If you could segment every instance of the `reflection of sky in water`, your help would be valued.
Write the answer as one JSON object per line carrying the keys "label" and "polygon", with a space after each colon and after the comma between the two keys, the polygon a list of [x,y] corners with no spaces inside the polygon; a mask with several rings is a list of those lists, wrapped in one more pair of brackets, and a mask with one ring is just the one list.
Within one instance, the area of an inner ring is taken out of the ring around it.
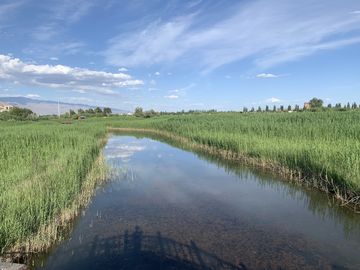
{"label": "reflection of sky in water", "polygon": [[[104,153],[105,153],[107,158],[112,159],[118,158],[122,158],[122,162],[128,162],[132,159],[128,158],[132,156],[137,152],[142,151],[146,149],[147,146],[122,144],[124,143],[118,144],[122,140],[111,139],[113,140],[109,140],[108,144],[106,145],[104,149]],[[133,144],[137,144],[140,142],[136,141],[132,141],[131,143]]]}
{"label": "reflection of sky in water", "polygon": [[[139,227],[144,234],[142,240],[158,238],[159,234],[183,246],[192,241],[201,249],[194,249],[192,254],[208,252],[216,255],[219,259],[234,263],[241,255],[248,259],[248,269],[280,269],[280,267],[256,267],[257,262],[251,268],[251,262],[264,260],[278,260],[282,269],[293,269],[286,266],[286,261],[291,261],[291,257],[280,257],[284,254],[300,256],[302,260],[315,265],[317,260],[343,265],[347,263],[360,264],[360,227],[360,216],[346,209],[331,204],[326,194],[300,187],[292,183],[273,178],[266,173],[228,161],[222,161],[198,152],[194,154],[151,139],[135,139],[127,136],[121,137],[111,136],[104,150],[105,156],[115,165],[126,169],[126,178],[120,178],[102,189],[104,193],[98,193],[77,229],[72,233],[70,247],[64,247],[59,256],[48,264],[59,265],[70,258],[80,257],[94,249],[94,256],[102,256],[101,249],[108,247],[109,257],[100,257],[111,262],[121,254],[125,254],[125,245],[120,238]],[[76,240],[84,238],[84,251],[77,250],[72,257],[71,249],[79,249]],[[131,256],[122,260],[122,266],[132,259]],[[315,269],[344,269],[328,266]],[[148,269],[146,264],[136,269]],[[140,261],[141,257],[134,257],[133,261]],[[236,268],[220,268],[205,269],[237,269]],[[112,243],[106,239],[115,239]],[[117,252],[110,255],[112,249]],[[163,247],[162,239],[159,248]],[[89,269],[87,264],[83,269]],[[93,227],[90,231],[89,224]]]}
{"label": "reflection of sky in water", "polygon": [[[155,196],[161,197],[167,203],[175,203],[181,207],[197,206],[194,197],[207,196],[227,206],[222,210],[231,214],[240,213],[257,222],[270,223],[276,222],[287,226],[291,229],[306,232],[323,241],[338,243],[345,241],[342,225],[328,220],[322,215],[315,216],[312,212],[308,211],[309,198],[304,194],[304,190],[291,183],[272,179],[264,173],[265,185],[260,184],[259,176],[248,173],[242,176],[234,174],[230,171],[225,174],[222,168],[205,160],[200,160],[196,155],[167,145],[151,139],[143,139],[134,141],[132,137],[121,137],[121,142],[113,140],[104,151],[107,157],[115,158],[119,163],[124,154],[128,154],[130,149],[133,156],[130,162],[126,160],[137,178],[136,192],[148,197]],[[312,191],[307,191],[315,196],[325,197],[328,195]],[[332,238],[328,237],[329,231],[332,231]],[[329,215],[326,209],[322,214]]]}

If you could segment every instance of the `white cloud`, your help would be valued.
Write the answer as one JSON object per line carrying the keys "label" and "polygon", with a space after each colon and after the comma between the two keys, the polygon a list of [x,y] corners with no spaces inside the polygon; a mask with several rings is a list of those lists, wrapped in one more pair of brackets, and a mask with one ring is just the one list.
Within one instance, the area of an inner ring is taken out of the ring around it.
{"label": "white cloud", "polygon": [[326,98],[326,101],[330,101],[331,99],[330,98]]}
{"label": "white cloud", "polygon": [[353,12],[349,12],[349,14],[360,14],[360,11],[355,11]]}
{"label": "white cloud", "polygon": [[90,65],[94,65],[96,63],[92,62],[87,63]]}
{"label": "white cloud", "polygon": [[196,106],[203,106],[205,104],[201,103],[196,103],[192,105]]}
{"label": "white cloud", "polygon": [[154,88],[149,88],[148,91],[160,91],[160,89]]}
{"label": "white cloud", "polygon": [[73,89],[71,90],[54,90],[57,92],[67,92],[78,93],[82,94],[86,93],[84,90],[80,89]]}
{"label": "white cloud", "polygon": [[58,58],[56,57],[51,57],[50,60],[58,60]]}
{"label": "white cloud", "polygon": [[173,90],[169,91],[169,93],[178,93],[180,91],[178,90]]}
{"label": "white cloud", "polygon": [[281,100],[276,98],[271,98],[266,100],[265,99],[264,103],[272,103],[281,102]]}
{"label": "white cloud", "polygon": [[160,72],[156,72],[155,75],[160,76],[162,74]]}
{"label": "white cloud", "polygon": [[132,76],[121,73],[109,73],[102,71],[94,71],[84,68],[72,67],[60,65],[36,65],[23,62],[17,58],[13,58],[9,56],[0,55],[0,81],[6,81],[25,86],[49,88],[53,88],[63,90],[71,90],[75,89],[86,90],[91,90],[100,94],[110,95],[116,95],[120,93],[107,88],[120,88],[125,86],[142,85],[145,83],[140,80],[132,80]]}
{"label": "white cloud", "polygon": [[125,68],[121,68],[119,69],[118,70],[118,71],[123,72],[129,71]]}
{"label": "white cloud", "polygon": [[75,101],[78,102],[82,101],[82,102],[84,101],[89,102],[93,102],[94,100],[90,98],[82,97],[66,97],[61,99],[65,99],[73,102]]}
{"label": "white cloud", "polygon": [[255,76],[258,78],[276,78],[279,76],[271,74],[267,74],[263,73],[264,74],[259,74]]}
{"label": "white cloud", "polygon": [[225,78],[230,79],[230,76],[225,76]]}
{"label": "white cloud", "polygon": [[151,80],[150,83],[150,84],[155,85],[156,83],[156,81],[155,80]]}
{"label": "white cloud", "polygon": [[172,75],[172,73],[167,73],[168,75]]}
{"label": "white cloud", "polygon": [[132,91],[139,90],[141,89],[137,87],[130,87],[132,88],[127,88],[127,89]]}
{"label": "white cloud", "polygon": [[171,95],[169,96],[164,96],[164,98],[169,98],[174,99],[172,98],[177,98],[179,97],[175,95]]}
{"label": "white cloud", "polygon": [[42,96],[35,94],[29,94],[24,97],[28,98],[39,98]]}
{"label": "white cloud", "polygon": [[217,16],[210,12],[198,12],[185,16],[171,17],[171,19],[140,23],[138,29],[125,32],[109,41],[109,48],[104,53],[107,63],[115,65],[120,63],[132,66],[147,66],[171,62],[196,63],[195,68],[202,68],[204,72],[208,72],[222,65],[242,60],[251,57],[257,67],[266,68],[285,62],[298,60],[321,50],[329,50],[360,42],[360,37],[358,33],[360,29],[360,16],[349,16],[349,10],[358,10],[358,0],[349,0],[345,6],[336,0],[316,2],[312,0],[295,1],[281,0],[260,0],[256,1],[239,1],[229,9],[217,10]]}

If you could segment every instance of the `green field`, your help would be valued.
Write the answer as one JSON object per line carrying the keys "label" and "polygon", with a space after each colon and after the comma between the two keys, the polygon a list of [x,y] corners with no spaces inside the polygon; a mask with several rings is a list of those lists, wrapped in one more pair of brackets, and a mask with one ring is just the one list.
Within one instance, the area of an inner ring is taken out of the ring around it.
{"label": "green field", "polygon": [[102,146],[98,141],[107,137],[106,127],[160,130],[179,136],[199,145],[211,146],[241,154],[268,163],[279,163],[294,170],[305,172],[334,184],[352,194],[354,199],[360,192],[360,175],[359,171],[360,155],[360,112],[355,111],[347,112],[331,112],[280,114],[228,114],[165,116],[147,119],[130,117],[96,118],[79,121],[75,120],[70,126],[51,121],[27,122],[0,122],[0,250],[2,254],[10,248],[32,237],[39,236],[39,231],[53,221],[56,216],[68,209],[73,209],[79,198],[86,188],[95,188],[95,180],[90,185],[85,176],[93,169],[99,167],[95,162],[100,155]]}

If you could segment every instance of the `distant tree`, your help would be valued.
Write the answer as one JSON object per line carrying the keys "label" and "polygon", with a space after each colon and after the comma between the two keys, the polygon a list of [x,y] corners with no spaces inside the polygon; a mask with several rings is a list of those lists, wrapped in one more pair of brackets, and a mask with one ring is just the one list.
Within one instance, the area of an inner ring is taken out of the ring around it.
{"label": "distant tree", "polygon": [[247,107],[243,107],[243,112],[246,113],[248,112],[248,108]]}
{"label": "distant tree", "polygon": [[9,114],[12,116],[10,117],[16,120],[20,120],[21,121],[26,119],[28,115],[33,114],[33,113],[30,109],[24,108],[12,107],[10,110]]}
{"label": "distant tree", "polygon": [[267,104],[265,110],[267,113],[269,110],[269,106]]}
{"label": "distant tree", "polygon": [[291,105],[288,105],[288,111],[291,111]]}
{"label": "distant tree", "polygon": [[78,110],[78,114],[84,114],[84,109],[83,111],[80,107]]}
{"label": "distant tree", "polygon": [[273,108],[273,112],[276,112],[276,105],[274,105]]}
{"label": "distant tree", "polygon": [[253,112],[255,111],[254,107],[252,107],[250,111]]}
{"label": "distant tree", "polygon": [[341,108],[341,103],[336,103],[335,107],[337,108]]}
{"label": "distant tree", "polygon": [[352,105],[352,109],[356,109],[357,107],[357,105],[355,101]]}
{"label": "distant tree", "polygon": [[26,118],[26,120],[33,121],[38,121],[39,119],[39,117],[35,114],[29,114]]}
{"label": "distant tree", "polygon": [[101,114],[102,112],[101,108],[99,107],[98,107],[94,110],[95,114]]}
{"label": "distant tree", "polygon": [[143,117],[143,109],[141,107],[137,107],[135,110],[135,116],[138,117]]}
{"label": "distant tree", "polygon": [[319,99],[318,99],[314,97],[314,98],[309,101],[311,108],[322,107],[323,103],[323,100]]}
{"label": "distant tree", "polygon": [[71,117],[73,115],[76,114],[74,110],[70,109],[70,110],[69,112]]}
{"label": "distant tree", "polygon": [[103,107],[105,108],[103,110],[104,114],[108,115],[112,113],[112,112],[111,108],[107,107]]}
{"label": "distant tree", "polygon": [[330,102],[327,106],[329,108],[333,107],[332,106]]}
{"label": "distant tree", "polygon": [[299,111],[300,109],[299,110],[299,105],[297,103],[295,106],[295,111]]}
{"label": "distant tree", "polygon": [[95,113],[93,109],[91,108],[90,108],[86,110],[85,113],[92,114],[94,114]]}
{"label": "distant tree", "polygon": [[282,111],[284,110],[284,106],[282,104],[280,107],[281,112]]}
{"label": "distant tree", "polygon": [[0,113],[0,121],[6,121],[11,119],[12,118],[9,112],[8,111],[4,111]]}
{"label": "distant tree", "polygon": [[143,117],[146,118],[150,118],[158,115],[158,113],[156,113],[152,108],[151,110],[145,111]]}
{"label": "distant tree", "polygon": [[259,105],[257,112],[262,112],[262,110],[260,106]]}

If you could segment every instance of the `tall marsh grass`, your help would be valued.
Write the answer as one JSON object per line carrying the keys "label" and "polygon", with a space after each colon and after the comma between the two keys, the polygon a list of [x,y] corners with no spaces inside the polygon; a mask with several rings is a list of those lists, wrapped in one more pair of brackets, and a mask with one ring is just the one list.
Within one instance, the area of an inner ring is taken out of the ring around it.
{"label": "tall marsh grass", "polygon": [[[96,180],[87,181],[90,172],[92,179],[99,177],[101,164],[96,162],[107,134],[106,127],[144,129],[155,130],[173,134],[199,145],[208,146],[272,163],[278,163],[296,171],[309,172],[337,185],[348,191],[360,194],[360,112],[352,111],[350,112],[330,112],[283,114],[237,114],[166,116],[148,119],[129,117],[98,118],[76,121],[71,125],[62,125],[57,122],[48,121],[30,122],[0,122],[0,253],[7,252],[10,248],[43,234],[48,226],[64,211],[76,208],[80,198],[85,190],[91,191],[95,186]],[[37,248],[29,248],[30,251]]]}
{"label": "tall marsh grass", "polygon": [[70,208],[84,189],[84,181],[87,175],[95,167],[95,161],[99,156],[101,148],[98,140],[106,137],[106,131],[103,126],[93,125],[89,126],[86,122],[75,125],[63,125],[51,122],[24,123],[16,122],[1,122],[0,127],[0,253],[3,253],[11,247],[25,240],[36,236],[40,228],[44,228],[62,211]]}
{"label": "tall marsh grass", "polygon": [[251,158],[259,158],[266,161],[280,163],[289,168],[319,176],[326,181],[332,182],[346,189],[360,193],[360,112],[351,111],[349,112],[328,112],[283,114],[229,114],[207,115],[171,116],[133,121],[120,121],[110,124],[115,127],[161,130],[185,138],[196,143],[242,154]]}

